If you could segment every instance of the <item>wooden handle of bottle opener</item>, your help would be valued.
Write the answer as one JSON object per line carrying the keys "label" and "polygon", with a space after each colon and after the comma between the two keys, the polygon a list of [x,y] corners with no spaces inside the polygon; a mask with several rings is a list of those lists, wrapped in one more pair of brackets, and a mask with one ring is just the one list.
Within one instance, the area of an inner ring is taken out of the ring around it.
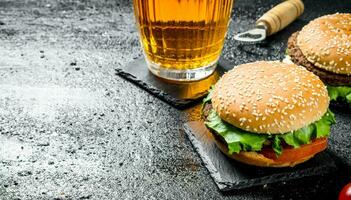
{"label": "wooden handle of bottle opener", "polygon": [[267,36],[271,35],[283,29],[284,28],[300,16],[304,11],[304,5],[302,1],[300,0],[288,0],[279,4],[270,10],[266,13],[260,18],[256,21],[256,25],[263,25],[267,27]]}

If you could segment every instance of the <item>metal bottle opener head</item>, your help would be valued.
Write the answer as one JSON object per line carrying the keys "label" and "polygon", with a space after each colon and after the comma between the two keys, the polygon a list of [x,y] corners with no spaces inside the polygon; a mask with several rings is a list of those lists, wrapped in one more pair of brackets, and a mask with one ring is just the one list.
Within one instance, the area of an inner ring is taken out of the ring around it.
{"label": "metal bottle opener head", "polygon": [[234,36],[234,39],[238,41],[243,42],[254,43],[262,41],[266,38],[267,34],[267,30],[265,26],[263,25],[257,25],[255,28],[245,32],[241,33],[238,34]]}

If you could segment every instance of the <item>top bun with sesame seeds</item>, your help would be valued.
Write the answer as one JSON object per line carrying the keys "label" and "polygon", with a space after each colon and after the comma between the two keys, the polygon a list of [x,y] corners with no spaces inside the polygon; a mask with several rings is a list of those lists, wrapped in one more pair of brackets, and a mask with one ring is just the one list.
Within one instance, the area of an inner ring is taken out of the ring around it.
{"label": "top bun with sesame seeds", "polygon": [[335,14],[322,16],[312,21],[300,31],[297,37],[297,45],[308,61],[312,63],[317,67],[337,74],[346,75],[351,75],[351,13],[337,13]]}
{"label": "top bun with sesame seeds", "polygon": [[329,99],[327,90],[322,81],[315,75],[304,68],[293,64],[289,64],[273,61],[261,61],[257,62],[240,65],[225,74],[216,84],[212,94],[212,106],[220,118],[236,127],[250,132],[262,134],[283,134],[288,132],[297,130],[320,119],[327,111],[329,104]]}

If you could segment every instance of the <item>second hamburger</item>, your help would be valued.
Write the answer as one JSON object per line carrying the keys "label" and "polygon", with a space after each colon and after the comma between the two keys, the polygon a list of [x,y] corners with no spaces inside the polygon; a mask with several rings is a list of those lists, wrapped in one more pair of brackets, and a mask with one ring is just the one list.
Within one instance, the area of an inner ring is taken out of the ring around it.
{"label": "second hamburger", "polygon": [[335,13],[337,14],[323,16],[312,21],[308,24],[300,31],[295,33],[289,38],[287,51],[288,57],[286,58],[296,64],[303,66],[317,75],[321,78],[323,82],[327,84],[329,95],[332,100],[340,100],[351,104],[351,14],[347,13]]}

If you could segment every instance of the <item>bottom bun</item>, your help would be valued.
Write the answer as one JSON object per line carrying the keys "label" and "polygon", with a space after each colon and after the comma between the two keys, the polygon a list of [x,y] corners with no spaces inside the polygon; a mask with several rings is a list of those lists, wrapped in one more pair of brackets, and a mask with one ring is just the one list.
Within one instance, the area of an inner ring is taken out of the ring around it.
{"label": "bottom bun", "polygon": [[266,157],[261,154],[258,153],[253,151],[249,152],[243,152],[230,154],[229,155],[227,146],[222,143],[222,142],[215,138],[214,139],[214,140],[217,146],[222,152],[228,156],[228,157],[240,162],[250,165],[262,167],[277,167],[275,168],[284,167],[293,167],[298,164],[302,163],[312,158],[315,154],[310,155],[301,159],[289,162],[277,162],[272,159]]}

